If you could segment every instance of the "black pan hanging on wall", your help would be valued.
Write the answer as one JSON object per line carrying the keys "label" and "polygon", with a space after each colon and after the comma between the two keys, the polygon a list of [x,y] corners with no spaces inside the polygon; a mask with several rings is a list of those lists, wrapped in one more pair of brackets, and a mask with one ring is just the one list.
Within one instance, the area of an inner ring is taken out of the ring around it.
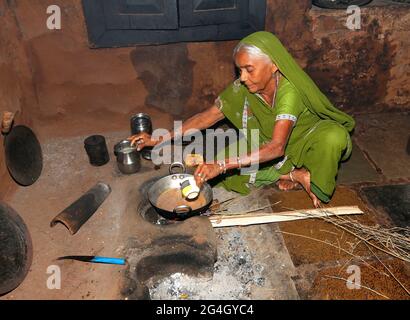
{"label": "black pan hanging on wall", "polygon": [[360,6],[364,6],[370,3],[373,0],[313,0],[312,3],[317,6],[320,7],[330,9],[345,9],[353,5]]}
{"label": "black pan hanging on wall", "polygon": [[17,288],[24,280],[28,272],[32,262],[33,251],[31,238],[28,230],[24,222],[17,212],[5,203],[0,201],[0,296],[5,294]]}
{"label": "black pan hanging on wall", "polygon": [[23,186],[28,186],[34,184],[40,176],[43,166],[43,160],[41,146],[34,132],[29,128],[20,124],[19,126],[13,127],[10,132],[5,137],[4,145],[6,162],[9,171],[14,180],[19,184]]}

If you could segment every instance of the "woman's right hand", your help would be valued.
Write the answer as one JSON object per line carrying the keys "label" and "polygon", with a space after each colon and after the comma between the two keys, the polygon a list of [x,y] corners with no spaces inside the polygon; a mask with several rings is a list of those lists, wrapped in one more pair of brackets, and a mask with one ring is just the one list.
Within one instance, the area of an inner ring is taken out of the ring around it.
{"label": "woman's right hand", "polygon": [[139,151],[145,147],[151,147],[156,145],[156,141],[152,140],[151,135],[150,135],[147,133],[143,132],[129,137],[127,140],[131,141],[131,146],[137,145],[137,151]]}

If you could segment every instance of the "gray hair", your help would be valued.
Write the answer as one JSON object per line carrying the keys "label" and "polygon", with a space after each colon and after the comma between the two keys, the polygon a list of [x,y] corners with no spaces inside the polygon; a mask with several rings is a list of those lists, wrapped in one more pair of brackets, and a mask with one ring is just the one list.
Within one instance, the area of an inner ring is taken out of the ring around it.
{"label": "gray hair", "polygon": [[266,54],[256,46],[240,42],[234,49],[233,53],[233,57],[235,60],[235,56],[241,51],[244,51],[250,55],[264,60],[268,63],[273,63],[272,59]]}

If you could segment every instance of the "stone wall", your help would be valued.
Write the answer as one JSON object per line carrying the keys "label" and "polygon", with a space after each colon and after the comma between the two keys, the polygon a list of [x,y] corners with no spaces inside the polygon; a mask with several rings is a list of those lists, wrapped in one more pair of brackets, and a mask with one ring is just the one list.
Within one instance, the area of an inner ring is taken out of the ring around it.
{"label": "stone wall", "polygon": [[410,109],[410,5],[381,0],[375,0],[369,5],[361,8],[361,30],[350,30],[346,25],[349,14],[344,10],[330,10],[313,7],[306,1],[300,1],[290,2],[278,0],[270,0],[270,7],[277,10],[271,9],[267,24],[267,29],[277,34],[307,72],[327,95],[334,104],[348,112],[353,113],[375,112],[395,109],[404,110]]}
{"label": "stone wall", "polygon": [[311,29],[315,44],[314,48],[309,56],[307,70],[332,100],[335,104],[352,113],[361,113],[383,111],[394,109],[410,109],[410,4],[398,4],[376,1],[371,5],[361,9],[361,29],[353,31],[345,27],[347,14],[343,11],[326,12],[320,9],[311,10],[309,14],[311,21]]}

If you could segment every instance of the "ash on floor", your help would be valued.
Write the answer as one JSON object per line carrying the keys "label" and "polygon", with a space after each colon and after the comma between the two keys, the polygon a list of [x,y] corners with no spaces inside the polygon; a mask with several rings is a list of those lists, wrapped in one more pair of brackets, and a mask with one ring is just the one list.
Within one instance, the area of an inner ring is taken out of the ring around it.
{"label": "ash on floor", "polygon": [[251,299],[251,293],[254,286],[263,287],[266,281],[262,274],[264,267],[260,264],[254,261],[254,257],[248,244],[242,233],[235,229],[231,228],[222,230],[215,230],[218,238],[218,260],[215,265],[213,278],[201,278],[189,276],[181,273],[176,273],[153,284],[150,288],[150,293],[151,299],[158,300],[167,299],[171,300],[186,299],[198,300],[225,299]]}
{"label": "ash on floor", "polygon": [[[215,265],[213,278],[200,278],[178,273],[154,283],[149,287],[152,299],[233,299],[258,299],[262,300],[277,299],[299,299],[297,291],[291,278],[294,273],[294,267],[281,235],[277,233],[277,226],[271,225],[257,225],[253,226],[225,228],[215,228],[218,244],[218,259]],[[262,190],[256,190],[244,198],[234,193],[218,188],[213,188],[214,198],[221,203],[229,199],[235,198],[227,207],[227,213],[232,214],[246,210],[264,207],[269,203],[265,194]]]}

